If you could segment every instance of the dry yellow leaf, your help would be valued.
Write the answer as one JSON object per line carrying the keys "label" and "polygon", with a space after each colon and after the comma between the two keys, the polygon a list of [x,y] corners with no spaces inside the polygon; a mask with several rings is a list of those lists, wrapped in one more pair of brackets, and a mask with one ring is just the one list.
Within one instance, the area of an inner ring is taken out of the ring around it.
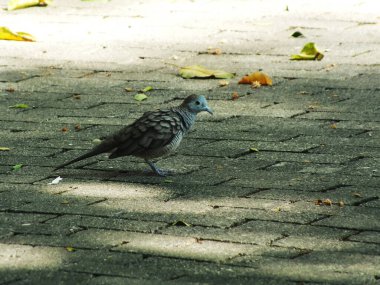
{"label": "dry yellow leaf", "polygon": [[21,32],[14,32],[9,29],[10,28],[4,27],[0,27],[0,40],[4,40],[23,41],[29,41],[33,42],[37,40],[31,35],[27,33]]}
{"label": "dry yellow leaf", "polygon": [[44,7],[51,4],[53,2],[49,0],[10,0],[7,5],[8,7],[8,11],[12,11],[13,10],[26,8],[36,6]]}
{"label": "dry yellow leaf", "polygon": [[238,83],[241,84],[254,84],[252,83],[257,82],[261,85],[267,85],[271,86],[272,84],[272,79],[266,74],[260,71],[257,71],[249,75],[242,77]]}
{"label": "dry yellow leaf", "polygon": [[214,55],[218,55],[222,54],[222,50],[219,48],[214,48],[210,47],[207,49],[207,53],[210,54]]}

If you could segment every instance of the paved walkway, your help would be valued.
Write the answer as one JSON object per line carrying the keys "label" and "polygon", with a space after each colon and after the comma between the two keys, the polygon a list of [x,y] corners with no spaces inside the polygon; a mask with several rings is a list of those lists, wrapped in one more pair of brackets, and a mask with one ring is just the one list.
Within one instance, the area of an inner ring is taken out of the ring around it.
{"label": "paved walkway", "polygon": [[[237,1],[57,1],[50,7],[18,10],[13,12],[0,11],[0,26],[31,33],[38,39],[36,43],[0,41],[0,147],[11,149],[0,151],[0,284],[310,284],[380,284],[380,202],[379,198],[380,120],[380,34],[378,1]],[[93,141],[131,122],[147,110],[175,105],[191,93],[205,94],[215,112],[215,116],[203,115],[176,154],[159,161],[158,166],[176,170],[176,176],[163,178],[152,175],[145,164],[134,158],[107,160],[105,156],[93,158],[54,173],[53,167],[82,153],[93,146]],[[197,64],[238,73],[228,86],[220,87],[219,80],[187,80],[180,78],[172,64],[182,66]],[[274,86],[255,89],[236,83],[242,76],[261,68],[274,79]],[[313,41],[325,56],[322,61],[289,61],[290,54],[298,53],[304,44]],[[125,88],[141,89],[152,85],[148,99],[140,104],[132,98],[137,91],[126,92]],[[221,48],[222,55],[207,54],[208,47]],[[64,179],[57,185],[48,185],[59,174]],[[8,108],[17,104],[29,104],[27,109]],[[290,37],[294,31],[303,32],[304,38]],[[232,92],[238,92],[239,100],[231,100]]]}

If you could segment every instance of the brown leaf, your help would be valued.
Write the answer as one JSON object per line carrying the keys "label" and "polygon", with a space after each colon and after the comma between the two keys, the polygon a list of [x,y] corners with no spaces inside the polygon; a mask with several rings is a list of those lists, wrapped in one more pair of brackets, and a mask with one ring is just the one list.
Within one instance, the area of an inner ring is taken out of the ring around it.
{"label": "brown leaf", "polygon": [[241,84],[254,84],[252,83],[256,81],[262,85],[267,85],[271,86],[272,84],[272,79],[266,74],[260,71],[257,71],[249,75],[242,77],[238,83]]}
{"label": "brown leaf", "polygon": [[314,204],[319,206],[323,205],[323,201],[320,199],[317,200],[316,201],[315,199]]}
{"label": "brown leaf", "polygon": [[70,130],[66,127],[64,127],[60,130],[63,132],[67,132]]}
{"label": "brown leaf", "polygon": [[8,87],[10,88],[6,88],[5,91],[10,92],[15,92],[15,89],[12,87]]}
{"label": "brown leaf", "polygon": [[323,204],[327,206],[331,206],[332,205],[332,201],[329,199],[325,199],[324,201],[323,199]]}
{"label": "brown leaf", "polygon": [[237,92],[233,92],[231,98],[232,100],[236,100],[239,99],[239,96]]}
{"label": "brown leaf", "polygon": [[81,125],[80,124],[76,124],[74,128],[75,128],[75,131],[80,131],[81,129]]}
{"label": "brown leaf", "polygon": [[339,207],[344,207],[344,202],[343,201],[339,201],[338,204]]}
{"label": "brown leaf", "polygon": [[353,196],[357,198],[361,198],[362,196],[362,194],[357,192],[352,193]]}

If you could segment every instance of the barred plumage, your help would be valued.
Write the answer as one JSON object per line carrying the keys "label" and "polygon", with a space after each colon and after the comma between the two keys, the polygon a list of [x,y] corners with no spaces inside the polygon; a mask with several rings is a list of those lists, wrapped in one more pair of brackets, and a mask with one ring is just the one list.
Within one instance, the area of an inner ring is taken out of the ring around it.
{"label": "barred plumage", "polygon": [[61,165],[56,168],[56,170],[81,160],[103,153],[110,152],[109,159],[130,155],[142,158],[147,162],[155,173],[165,177],[165,172],[157,168],[149,159],[161,157],[168,154],[177,148],[194,123],[196,116],[199,112],[206,111],[212,114],[211,110],[208,106],[204,96],[196,95],[190,95],[184,100],[180,106],[165,110],[150,111],[145,113],[133,123],[123,128],[114,134],[108,137],[100,144],[87,153],[75,159]]}

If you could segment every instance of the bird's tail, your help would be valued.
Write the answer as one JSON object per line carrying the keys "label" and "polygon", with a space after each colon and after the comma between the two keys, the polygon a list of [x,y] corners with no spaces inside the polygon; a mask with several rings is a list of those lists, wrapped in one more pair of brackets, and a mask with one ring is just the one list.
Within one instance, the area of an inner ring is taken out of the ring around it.
{"label": "bird's tail", "polygon": [[108,152],[114,149],[115,147],[115,142],[113,139],[109,139],[104,141],[100,144],[88,152],[70,161],[64,163],[56,167],[54,170],[55,171],[62,168],[66,166],[85,159],[90,157],[95,156],[102,153]]}
{"label": "bird's tail", "polygon": [[96,152],[94,151],[96,150],[91,150],[91,151],[84,154],[70,161],[64,163],[56,167],[54,170],[55,171],[65,167],[66,166],[74,163],[85,159],[96,155],[100,153]]}

